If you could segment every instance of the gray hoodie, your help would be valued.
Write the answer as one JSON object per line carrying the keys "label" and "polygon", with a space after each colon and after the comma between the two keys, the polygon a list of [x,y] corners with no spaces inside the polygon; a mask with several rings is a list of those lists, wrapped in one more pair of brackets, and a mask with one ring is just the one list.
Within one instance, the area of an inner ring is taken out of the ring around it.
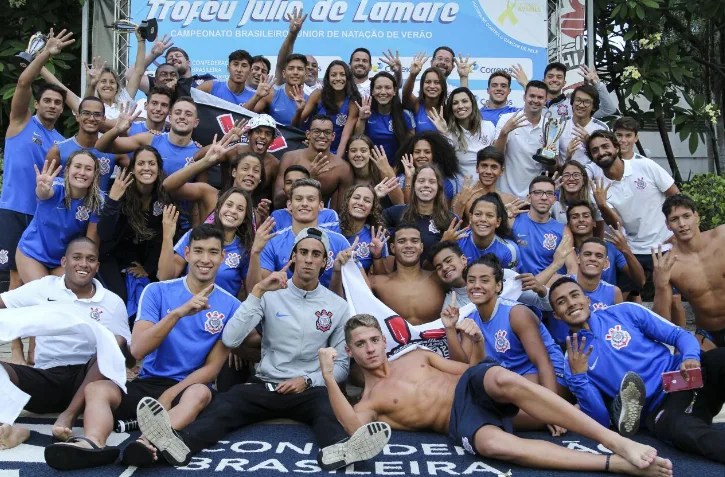
{"label": "gray hoodie", "polygon": [[325,386],[319,365],[318,350],[324,347],[334,347],[338,353],[333,372],[336,382],[342,382],[348,377],[349,359],[345,351],[344,326],[350,316],[347,302],[318,283],[316,290],[305,291],[296,287],[290,278],[287,288],[265,293],[260,300],[252,294],[245,300],[225,326],[222,337],[223,343],[230,348],[237,348],[246,337],[261,321],[263,325],[261,360],[257,368],[257,377],[263,381],[278,383],[300,376],[310,377],[313,386]]}

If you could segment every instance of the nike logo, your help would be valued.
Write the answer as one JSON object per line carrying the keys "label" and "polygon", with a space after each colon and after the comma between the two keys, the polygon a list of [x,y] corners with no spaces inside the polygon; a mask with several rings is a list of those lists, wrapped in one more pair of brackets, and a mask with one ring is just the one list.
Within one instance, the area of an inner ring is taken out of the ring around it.
{"label": "nike logo", "polygon": [[598,360],[599,357],[598,356],[592,366],[589,367],[589,370],[592,371],[594,370],[597,364]]}
{"label": "nike logo", "polygon": [[47,301],[53,302],[58,300],[50,299],[52,298],[47,298]]}
{"label": "nike logo", "polygon": [[290,316],[288,314],[284,314],[280,312],[276,312],[276,317],[280,318],[282,317],[286,317]]}

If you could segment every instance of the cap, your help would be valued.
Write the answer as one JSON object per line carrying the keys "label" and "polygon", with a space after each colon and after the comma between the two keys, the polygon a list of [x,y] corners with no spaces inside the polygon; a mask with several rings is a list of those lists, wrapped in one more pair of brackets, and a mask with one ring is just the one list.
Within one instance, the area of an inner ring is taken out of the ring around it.
{"label": "cap", "polygon": [[265,114],[261,114],[251,118],[243,128],[243,134],[247,135],[248,131],[250,131],[259,127],[268,127],[273,129],[275,138],[281,137],[281,132],[277,128],[277,124],[275,120],[269,115]]}
{"label": "cap", "polygon": [[323,229],[314,227],[308,227],[303,229],[296,235],[292,251],[293,254],[299,242],[305,239],[309,238],[319,240],[323,245],[326,255],[330,250],[330,243],[328,235]]}

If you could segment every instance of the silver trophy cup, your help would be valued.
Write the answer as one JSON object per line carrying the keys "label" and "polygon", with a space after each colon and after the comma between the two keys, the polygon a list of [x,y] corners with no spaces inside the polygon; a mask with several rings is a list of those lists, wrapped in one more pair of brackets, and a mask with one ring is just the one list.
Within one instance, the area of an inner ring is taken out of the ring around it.
{"label": "silver trophy cup", "polygon": [[564,130],[567,118],[556,118],[548,111],[543,118],[543,132],[544,146],[537,151],[533,158],[536,161],[548,167],[557,165],[558,147],[558,141]]}
{"label": "silver trophy cup", "polygon": [[49,37],[41,32],[36,32],[30,39],[26,50],[17,54],[13,57],[10,58],[14,64],[21,69],[25,69],[32,61],[35,57],[44,47]]}
{"label": "silver trophy cup", "polygon": [[152,42],[156,40],[158,32],[158,21],[153,17],[152,19],[144,20],[138,25],[126,19],[119,20],[106,26],[106,27],[119,32],[127,34],[135,33],[136,28],[138,28],[142,38],[147,41]]}

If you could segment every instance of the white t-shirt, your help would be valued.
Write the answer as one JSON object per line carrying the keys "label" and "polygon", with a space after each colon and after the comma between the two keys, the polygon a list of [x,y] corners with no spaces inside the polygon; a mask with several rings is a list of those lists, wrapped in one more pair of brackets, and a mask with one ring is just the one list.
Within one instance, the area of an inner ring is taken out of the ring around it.
{"label": "white t-shirt", "polygon": [[464,135],[467,147],[465,151],[461,150],[457,147],[456,142],[449,133],[449,139],[456,149],[456,155],[461,168],[462,175],[461,180],[467,176],[477,177],[476,164],[478,151],[492,144],[496,131],[494,124],[490,121],[482,120],[480,130],[478,134],[471,134],[468,130],[464,130]]}
{"label": "white t-shirt", "polygon": [[[569,144],[573,138],[573,130],[574,124],[572,120],[568,120],[564,127],[564,131],[559,139],[559,165],[565,161]],[[587,153],[585,144],[580,143],[572,156],[572,160],[575,160],[586,167],[588,171],[595,171],[600,168],[592,162]],[[589,135],[598,130],[609,130],[608,126],[603,122],[593,117],[584,128]],[[590,178],[595,174],[590,174]]]}
{"label": "white t-shirt", "polygon": [[360,94],[363,98],[371,96],[370,95],[371,82],[370,79],[366,79],[366,81],[362,83],[358,83],[357,86]]}
{"label": "white t-shirt", "polygon": [[[505,151],[504,174],[499,178],[497,188],[508,193],[525,200],[530,182],[543,171],[542,165],[534,160],[533,156],[543,145],[543,132],[542,128],[543,116],[537,124],[533,125],[528,121],[521,127],[508,134]],[[508,113],[501,116],[496,126],[494,142],[498,138],[504,125],[515,113]]]}
{"label": "white t-shirt", "polygon": [[314,86],[310,86],[306,84],[303,84],[303,86],[304,94],[307,96],[311,95],[315,90],[320,89],[321,89],[323,85],[322,83],[323,82],[318,80]]}
{"label": "white t-shirt", "polygon": [[[130,344],[131,336],[125,303],[115,294],[104,288],[98,280],[92,279],[96,289],[94,296],[89,299],[78,299],[74,293],[65,286],[64,278],[51,275],[30,282],[16,289],[1,294],[0,297],[7,308],[18,308],[39,305],[46,305],[50,302],[73,303],[87,310],[89,319],[93,319],[106,327],[115,335],[122,336]],[[64,335],[60,336],[36,336],[35,368],[44,369],[62,366],[86,364],[96,353],[95,347],[89,345],[82,335]]]}
{"label": "white t-shirt", "polygon": [[665,218],[661,211],[661,207],[665,200],[664,192],[674,184],[674,180],[667,171],[650,159],[643,158],[635,161],[629,160],[624,161],[624,173],[621,181],[612,181],[607,196],[607,204],[617,212],[627,233],[628,242],[634,254],[651,254],[651,248],[663,242],[663,250],[669,250],[672,245],[664,245],[664,241],[671,235],[665,224]]}

